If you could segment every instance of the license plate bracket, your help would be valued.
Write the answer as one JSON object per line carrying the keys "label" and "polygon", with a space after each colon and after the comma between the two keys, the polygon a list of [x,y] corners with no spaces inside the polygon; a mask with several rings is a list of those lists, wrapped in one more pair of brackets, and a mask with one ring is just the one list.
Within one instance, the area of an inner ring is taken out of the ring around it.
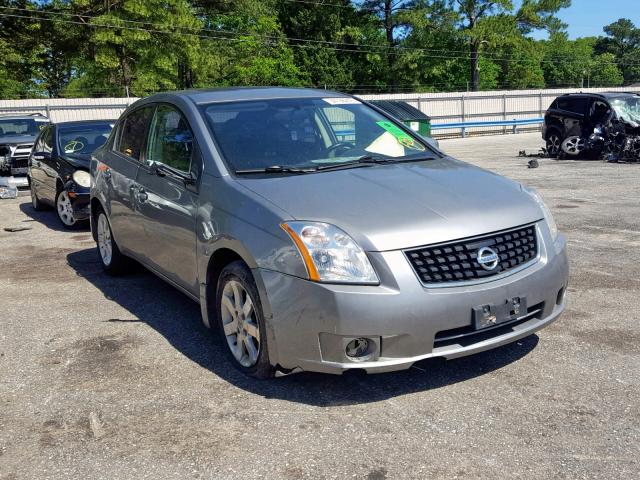
{"label": "license plate bracket", "polygon": [[504,302],[500,304],[487,304],[472,308],[474,328],[477,330],[485,329],[518,319],[526,314],[527,310],[527,301],[525,296],[517,296],[508,299]]}

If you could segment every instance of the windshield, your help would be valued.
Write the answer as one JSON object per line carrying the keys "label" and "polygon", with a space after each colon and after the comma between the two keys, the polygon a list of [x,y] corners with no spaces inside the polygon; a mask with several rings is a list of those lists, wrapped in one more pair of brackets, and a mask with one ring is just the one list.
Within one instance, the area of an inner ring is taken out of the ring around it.
{"label": "windshield", "polygon": [[266,168],[276,166],[287,168],[314,168],[351,162],[364,156],[372,156],[391,159],[426,154],[432,157],[434,152],[423,143],[404,131],[397,124],[355,99],[345,96],[344,98],[305,98],[250,101],[210,104],[204,107],[204,113],[224,156],[235,171]]}
{"label": "windshield", "polygon": [[630,122],[640,123],[640,97],[628,97],[626,98],[617,98],[610,101],[611,105],[619,119],[623,121]]}
{"label": "windshield", "polygon": [[113,127],[113,123],[97,123],[93,124],[70,126],[60,126],[58,132],[60,151],[65,154],[89,154],[104,144],[107,140]]}
{"label": "windshield", "polygon": [[42,121],[38,121],[28,118],[30,119],[14,119],[0,120],[0,135],[6,136],[17,135],[25,135],[36,136],[47,123]]}

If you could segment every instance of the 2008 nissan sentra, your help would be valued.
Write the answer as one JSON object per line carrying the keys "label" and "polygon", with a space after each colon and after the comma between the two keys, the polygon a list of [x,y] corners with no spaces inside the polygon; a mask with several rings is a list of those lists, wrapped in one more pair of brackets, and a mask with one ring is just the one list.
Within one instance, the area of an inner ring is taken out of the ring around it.
{"label": "2008 nissan sentra", "polygon": [[200,304],[204,324],[218,329],[230,359],[245,373],[261,378],[302,370],[338,373],[354,368],[377,373],[408,368],[418,360],[433,357],[456,358],[502,345],[528,335],[557,319],[564,309],[568,275],[566,243],[539,194],[515,182],[444,155],[393,118],[354,97],[322,90],[278,88],[240,88],[158,94],[136,102],[122,115],[106,145],[94,153],[91,164],[91,227],[105,271],[112,274],[122,273],[133,258]]}

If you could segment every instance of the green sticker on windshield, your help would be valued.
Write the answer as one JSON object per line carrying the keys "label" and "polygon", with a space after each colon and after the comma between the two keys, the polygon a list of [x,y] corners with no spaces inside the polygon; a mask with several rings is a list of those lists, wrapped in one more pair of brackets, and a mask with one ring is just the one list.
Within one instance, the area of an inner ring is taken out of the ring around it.
{"label": "green sticker on windshield", "polygon": [[377,124],[384,129],[394,137],[395,137],[400,144],[408,148],[420,150],[424,150],[424,147],[420,144],[416,142],[413,138],[400,128],[391,122],[387,121],[378,121]]}

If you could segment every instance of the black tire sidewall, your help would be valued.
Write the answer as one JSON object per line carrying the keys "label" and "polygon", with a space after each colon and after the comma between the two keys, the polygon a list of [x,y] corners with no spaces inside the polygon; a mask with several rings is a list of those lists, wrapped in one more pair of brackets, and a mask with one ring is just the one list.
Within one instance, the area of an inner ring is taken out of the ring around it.
{"label": "black tire sidewall", "polygon": [[[244,262],[239,261],[235,261],[226,266],[222,271],[219,277],[217,284],[215,300],[215,306],[217,329],[219,333],[221,345],[227,356],[236,368],[246,374],[260,379],[273,378],[274,370],[269,361],[266,325],[258,292],[251,272]],[[221,305],[221,300],[224,289],[224,285],[231,280],[236,280],[241,284],[250,296],[254,306],[254,310],[260,331],[260,346],[257,363],[250,367],[245,367],[238,362],[231,351],[226,338],[222,324]]]}
{"label": "black tire sidewall", "polygon": [[[558,158],[559,154],[560,150],[561,152],[562,137],[554,131],[547,136],[546,145],[547,151],[549,158]],[[554,152],[551,152],[550,147],[549,149],[551,138],[551,137],[556,136],[558,139],[558,150]]]}
{"label": "black tire sidewall", "polygon": [[34,188],[33,181],[30,181],[30,191],[32,207],[34,208],[34,210],[38,211],[42,210],[43,206],[38,197],[36,192]]}

